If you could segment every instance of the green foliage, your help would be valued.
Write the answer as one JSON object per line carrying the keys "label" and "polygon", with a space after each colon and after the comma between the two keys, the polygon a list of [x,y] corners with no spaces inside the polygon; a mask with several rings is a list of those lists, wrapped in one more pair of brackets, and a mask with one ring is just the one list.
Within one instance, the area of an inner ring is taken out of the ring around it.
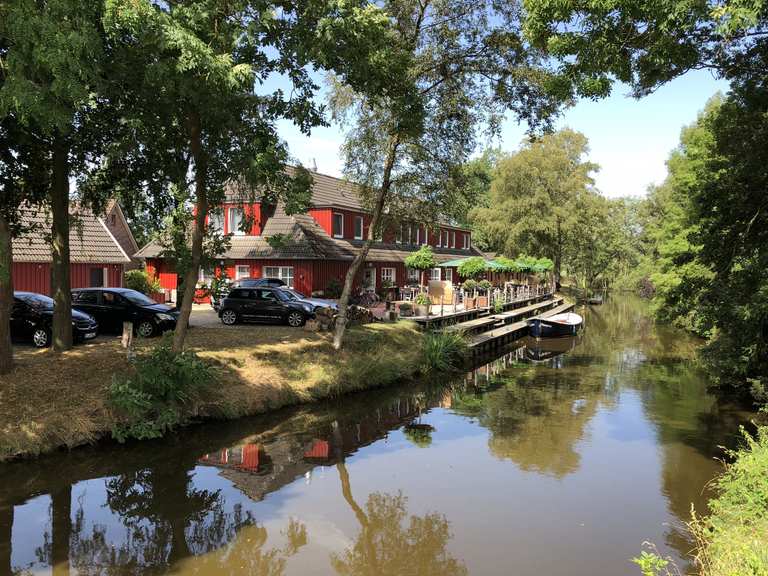
{"label": "green foliage", "polygon": [[148,295],[154,293],[161,292],[160,280],[155,277],[150,277],[146,270],[129,270],[124,275],[124,287],[135,290]]}
{"label": "green foliage", "polygon": [[411,424],[404,427],[403,432],[406,438],[419,448],[428,448],[432,443],[432,432],[434,431],[434,427],[426,424]]}
{"label": "green foliage", "polygon": [[421,370],[425,374],[457,371],[462,369],[468,352],[468,345],[465,335],[458,331],[429,332],[425,335],[424,352]]}
{"label": "green foliage", "polygon": [[120,443],[130,438],[140,439],[157,438],[176,427],[188,422],[194,411],[194,405],[200,394],[214,379],[213,369],[190,351],[173,354],[169,342],[163,341],[148,354],[140,357],[135,361],[134,369],[130,374],[115,375],[109,389],[110,404],[121,414],[121,422],[111,432]]}
{"label": "green foliage", "polygon": [[405,262],[406,267],[417,270],[428,270],[436,267],[437,263],[435,259],[432,247],[428,245],[422,246],[415,252],[406,257]]}
{"label": "green foliage", "polygon": [[471,278],[469,278],[463,282],[461,286],[464,291],[469,292],[476,290],[478,285],[477,281]]}
{"label": "green foliage", "polygon": [[329,298],[337,298],[341,295],[343,287],[342,283],[336,278],[331,278],[328,283],[324,292],[325,296]]}
{"label": "green foliage", "polygon": [[744,432],[745,446],[740,450],[729,455],[736,459],[715,482],[718,495],[709,502],[710,515],[703,518],[695,516],[690,526],[698,544],[697,559],[701,568],[701,576],[728,576],[738,574],[768,576],[768,548],[765,544],[768,539],[768,427],[760,428],[756,438]]}
{"label": "green foliage", "polygon": [[428,295],[428,294],[424,292],[420,292],[414,299],[414,305],[424,305],[428,306],[431,305],[431,300]]}
{"label": "green foliage", "polygon": [[494,302],[494,312],[495,314],[499,314],[503,312],[504,308],[504,307],[501,300],[497,298]]}
{"label": "green foliage", "polygon": [[477,288],[482,291],[487,293],[492,287],[492,283],[489,281],[484,279],[484,280],[479,281],[477,284]]}
{"label": "green foliage", "polygon": [[226,268],[221,268],[212,279],[208,288],[210,294],[214,300],[220,301],[224,293],[228,291],[231,283],[227,273]]}
{"label": "green foliage", "polygon": [[289,237],[285,234],[281,233],[277,233],[270,236],[265,237],[265,239],[271,248],[278,249],[285,247],[289,240]]}
{"label": "green foliage", "polygon": [[469,258],[461,262],[457,268],[459,276],[466,278],[475,279],[487,271],[487,265],[484,258],[478,256]]}
{"label": "green foliage", "polygon": [[664,571],[669,564],[669,560],[661,557],[654,551],[649,552],[643,549],[638,557],[632,558],[632,562],[638,565],[643,576],[657,576],[664,573]]}

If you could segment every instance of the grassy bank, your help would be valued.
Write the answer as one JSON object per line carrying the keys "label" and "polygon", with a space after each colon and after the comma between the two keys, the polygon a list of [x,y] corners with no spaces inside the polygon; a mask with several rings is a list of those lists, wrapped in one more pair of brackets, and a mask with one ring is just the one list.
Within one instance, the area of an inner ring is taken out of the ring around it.
{"label": "grassy bank", "polygon": [[762,427],[755,439],[749,437],[747,446],[736,454],[736,459],[715,482],[719,495],[710,502],[710,515],[705,518],[698,518],[690,525],[698,543],[698,559],[702,576],[768,576],[768,427]]}
{"label": "grassy bank", "polygon": [[[423,363],[424,335],[410,322],[401,322],[396,324],[374,324],[350,329],[346,348],[340,352],[333,351],[330,335],[279,327],[239,326],[235,329],[219,326],[197,327],[189,332],[188,347],[214,368],[215,381],[198,400],[185,408],[192,419],[231,418],[260,413],[297,403],[310,402],[358,390],[383,386],[414,375]],[[0,462],[14,457],[35,455],[63,447],[75,447],[108,435],[120,418],[109,402],[109,388],[115,374],[128,374],[132,369],[116,338],[76,348],[62,355],[26,348],[19,349],[15,371],[0,381]],[[145,353],[159,342],[155,340],[139,341],[137,353]]]}

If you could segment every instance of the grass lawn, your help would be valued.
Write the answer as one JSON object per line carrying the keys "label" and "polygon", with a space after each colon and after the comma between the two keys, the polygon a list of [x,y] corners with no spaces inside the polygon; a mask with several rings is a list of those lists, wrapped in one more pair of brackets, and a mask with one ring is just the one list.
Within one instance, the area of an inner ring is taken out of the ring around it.
{"label": "grass lawn", "polygon": [[[199,418],[230,418],[259,413],[296,403],[309,402],[352,391],[383,386],[411,376],[419,369],[422,356],[423,336],[412,322],[400,322],[396,324],[373,324],[349,329],[345,349],[338,353],[331,347],[331,335],[278,326],[196,326],[188,333],[187,346],[216,367],[216,382],[210,386],[202,403],[192,409]],[[131,369],[117,338],[93,342],[59,355],[47,350],[17,348],[15,371],[0,380],[0,461],[22,455],[34,455],[62,447],[71,447],[91,442],[109,433],[117,417],[108,405],[107,392],[113,376]],[[137,353],[158,343],[157,339],[137,341]]]}

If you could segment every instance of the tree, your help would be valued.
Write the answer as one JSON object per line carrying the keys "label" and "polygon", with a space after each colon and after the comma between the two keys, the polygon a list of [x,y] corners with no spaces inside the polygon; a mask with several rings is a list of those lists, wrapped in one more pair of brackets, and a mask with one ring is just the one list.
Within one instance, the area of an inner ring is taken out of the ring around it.
{"label": "tree", "polygon": [[[51,287],[55,305],[53,324],[53,346],[56,351],[66,350],[72,346],[69,240],[70,179],[80,177],[96,160],[100,130],[92,128],[89,117],[100,105],[98,95],[104,52],[100,22],[102,5],[98,3],[83,3],[72,0],[59,0],[41,3],[30,0],[21,0],[0,7],[0,45],[4,46],[0,68],[4,77],[0,88],[0,119],[11,116],[26,133],[27,143],[39,148],[39,155],[45,157],[50,179],[46,192],[52,215],[52,261]],[[16,150],[16,143],[11,141],[11,150]]]}
{"label": "tree", "polygon": [[768,36],[768,6],[763,2],[731,2],[717,3],[676,0],[661,2],[585,3],[574,0],[525,0],[526,17],[525,26],[526,35],[535,46],[545,51],[560,63],[558,78],[551,83],[549,88],[561,96],[603,97],[609,94],[614,79],[629,84],[636,96],[646,95],[668,81],[694,69],[709,69],[720,75],[733,77],[746,73],[764,76],[765,70],[755,69],[752,55],[760,51]]}
{"label": "tree", "polygon": [[[265,207],[284,200],[287,214],[307,210],[311,180],[304,169],[291,176],[284,170],[290,156],[278,137],[275,124],[281,118],[293,120],[305,133],[324,119],[312,100],[315,87],[306,68],[311,65],[334,70],[343,80],[360,89],[365,81],[374,91],[389,72],[387,22],[379,10],[363,1],[344,3],[298,0],[293,2],[201,0],[187,3],[157,3],[146,0],[129,4],[109,1],[106,20],[109,36],[124,40],[124,51],[118,55],[123,83],[112,87],[111,95],[127,119],[124,136],[113,154],[109,172],[123,175],[126,189],[133,185],[156,199],[167,196],[170,188],[192,191],[194,219],[191,228],[189,265],[184,276],[179,319],[172,347],[177,352],[183,348],[198,272],[202,259],[208,209],[222,201],[225,185],[240,193],[242,202],[258,195]],[[263,94],[260,86],[273,74],[286,76],[294,87],[288,96],[281,90]]]}
{"label": "tree", "polygon": [[591,192],[593,184],[591,173],[597,169],[597,165],[583,160],[588,150],[586,138],[580,133],[566,129],[527,142],[520,151],[499,161],[491,186],[489,206],[473,210],[473,220],[493,250],[510,254],[523,252],[544,254],[554,261],[555,282],[559,282],[563,260],[578,199]]}
{"label": "tree", "polygon": [[520,33],[519,8],[515,3],[461,0],[389,0],[382,5],[394,25],[395,37],[391,42],[408,55],[407,66],[387,93],[356,92],[331,78],[331,104],[335,117],[349,127],[343,148],[346,176],[364,186],[364,200],[373,215],[367,237],[348,269],[340,302],[334,337],[334,348],[341,348],[346,327],[347,307],[357,273],[365,260],[371,245],[386,225],[384,214],[386,208],[389,222],[405,218],[434,222],[455,188],[446,184],[462,176],[461,166],[474,149],[479,125],[485,124],[491,131],[497,128],[501,113],[508,108],[536,129],[557,110],[559,102],[543,92],[542,86],[547,76],[535,51],[529,50]]}
{"label": "tree", "polygon": [[460,277],[475,279],[483,275],[487,269],[487,264],[484,258],[480,257],[472,257],[461,262],[457,268],[457,271]]}
{"label": "tree", "polygon": [[437,263],[431,246],[425,245],[415,252],[406,257],[405,262],[406,267],[420,271],[420,283],[423,283],[423,272],[435,268]]}

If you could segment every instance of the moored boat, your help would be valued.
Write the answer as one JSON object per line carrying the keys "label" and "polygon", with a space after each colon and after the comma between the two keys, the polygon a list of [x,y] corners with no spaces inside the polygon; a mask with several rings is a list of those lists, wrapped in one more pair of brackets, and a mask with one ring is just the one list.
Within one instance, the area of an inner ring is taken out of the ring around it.
{"label": "moored boat", "polygon": [[544,338],[568,336],[573,336],[577,334],[583,323],[583,318],[578,314],[572,312],[568,312],[545,318],[533,318],[528,320],[529,334],[536,338]]}

